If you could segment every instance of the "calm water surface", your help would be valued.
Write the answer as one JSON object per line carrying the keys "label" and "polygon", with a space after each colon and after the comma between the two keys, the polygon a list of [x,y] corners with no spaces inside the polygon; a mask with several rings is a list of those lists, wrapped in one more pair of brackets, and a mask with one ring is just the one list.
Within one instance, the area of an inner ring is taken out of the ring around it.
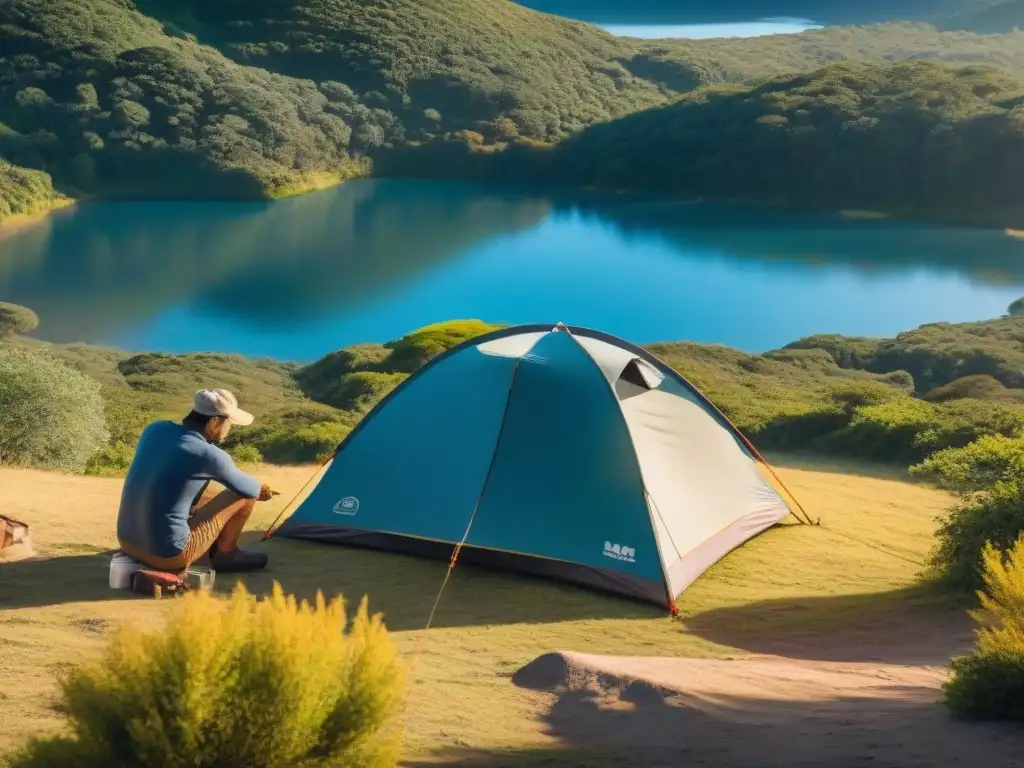
{"label": "calm water surface", "polygon": [[83,341],[135,350],[224,351],[305,362],[351,343],[387,341],[430,322],[460,317],[510,322],[563,322],[600,328],[638,342],[689,339],[763,351],[811,333],[887,335],[927,322],[994,318],[1024,292],[1024,243],[992,231],[878,222],[854,222],[835,217],[773,213],[757,209],[578,195],[451,182],[365,181],[275,203],[94,203],[51,218],[43,225],[0,240],[0,299],[30,305],[43,317],[38,336],[57,342]]}
{"label": "calm water surface", "polygon": [[694,39],[752,37],[765,35],[798,33],[811,29],[821,28],[822,25],[806,19],[780,18],[771,18],[754,21],[690,24],[604,24],[600,26],[613,35],[649,39],[681,38]]}

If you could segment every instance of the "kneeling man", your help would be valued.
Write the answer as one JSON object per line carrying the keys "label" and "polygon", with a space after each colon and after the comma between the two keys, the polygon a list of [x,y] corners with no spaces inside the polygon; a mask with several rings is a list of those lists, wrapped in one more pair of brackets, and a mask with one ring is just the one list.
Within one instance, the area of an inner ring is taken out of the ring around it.
{"label": "kneeling man", "polygon": [[[261,569],[268,563],[266,554],[239,550],[237,541],[257,501],[268,501],[273,494],[268,486],[237,468],[229,454],[218,446],[227,436],[233,424],[250,425],[254,417],[239,408],[234,394],[222,389],[207,389],[196,393],[192,410],[180,424],[169,421],[154,422],[145,428],[139,440],[136,453],[124,483],[117,524],[117,534],[122,552],[154,569],[179,573],[209,552],[213,570],[235,572]],[[215,496],[204,495],[210,480],[228,489]]]}

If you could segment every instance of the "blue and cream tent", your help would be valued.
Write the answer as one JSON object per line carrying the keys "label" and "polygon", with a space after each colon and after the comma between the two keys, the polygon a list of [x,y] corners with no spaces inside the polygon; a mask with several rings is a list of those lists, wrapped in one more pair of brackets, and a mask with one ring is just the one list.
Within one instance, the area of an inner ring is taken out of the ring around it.
{"label": "blue and cream tent", "polygon": [[719,558],[788,515],[790,508],[768,479],[757,451],[696,388],[647,351],[602,332],[560,325],[514,326],[471,339],[435,357],[379,403],[344,440],[313,490],[275,535],[447,558],[461,542],[460,560],[559,579],[634,597],[674,609],[674,598]]}

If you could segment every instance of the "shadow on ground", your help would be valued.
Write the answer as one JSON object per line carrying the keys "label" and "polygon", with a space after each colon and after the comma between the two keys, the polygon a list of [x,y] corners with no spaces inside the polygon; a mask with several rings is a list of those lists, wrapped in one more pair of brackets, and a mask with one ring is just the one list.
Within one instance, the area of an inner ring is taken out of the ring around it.
{"label": "shadow on ground", "polygon": [[[271,556],[268,570],[243,577],[248,589],[258,594],[269,592],[274,581],[299,598],[313,599],[319,589],[327,596],[341,593],[353,604],[367,594],[371,612],[382,612],[389,629],[398,631],[415,630],[425,626],[447,572],[448,562],[357,548],[282,539],[260,543],[258,534],[247,534],[242,546],[265,551]],[[550,623],[586,619],[613,618],[627,619],[664,617],[668,614],[654,606],[605,595],[567,584],[457,563],[443,592],[431,626],[444,627]],[[217,591],[230,591],[239,577],[217,576]]]}
{"label": "shadow on ground", "polygon": [[38,558],[7,563],[0,565],[0,609],[13,609],[116,599],[129,599],[133,597],[130,593],[113,590],[108,585],[109,562],[114,551],[96,551],[86,554],[71,554],[48,558]]}
{"label": "shadow on ground", "polygon": [[[300,598],[313,599],[319,589],[328,597],[341,593],[353,604],[368,594],[370,610],[383,613],[391,630],[412,630],[424,628],[447,571],[447,562],[345,547],[276,539],[261,544],[259,533],[246,533],[241,544],[245,547],[270,553],[268,570],[242,576],[223,573],[217,575],[216,591],[227,594],[240,579],[255,595],[268,593],[276,579],[284,589]],[[435,627],[451,627],[553,622],[602,618],[649,618],[667,615],[658,608],[564,584],[458,564],[442,595],[433,623]],[[116,599],[145,599],[129,593],[108,588],[108,568],[112,551],[97,551],[86,554],[72,554],[0,565],[0,608],[21,608]]]}
{"label": "shadow on ground", "polygon": [[938,700],[938,691],[927,688],[893,686],[887,698],[845,697],[811,701],[783,701],[724,695],[708,700],[633,683],[616,694],[603,694],[593,691],[562,691],[542,718],[557,747],[503,751],[449,751],[406,764],[418,768],[441,765],[451,768],[568,768],[572,766],[658,768],[702,766],[720,768],[786,768],[883,766],[887,768],[933,768],[940,766],[1011,768],[1024,764],[1024,731],[1012,724],[966,724],[952,719]]}
{"label": "shadow on ground", "polygon": [[972,645],[975,625],[966,612],[967,604],[942,594],[927,584],[884,592],[778,599],[714,609],[683,618],[684,631],[713,642],[749,652],[816,661],[862,661],[920,665],[946,665],[951,656],[966,652]]}

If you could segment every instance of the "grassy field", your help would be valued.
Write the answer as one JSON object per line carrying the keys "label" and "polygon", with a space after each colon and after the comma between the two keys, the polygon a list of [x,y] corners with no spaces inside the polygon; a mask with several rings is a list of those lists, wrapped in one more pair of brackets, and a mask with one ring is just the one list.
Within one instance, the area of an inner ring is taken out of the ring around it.
{"label": "grassy field", "polygon": [[[530,750],[532,764],[561,764],[562,747],[543,724],[554,697],[515,688],[509,678],[516,669],[543,653],[557,649],[590,653],[709,657],[770,653],[795,659],[861,661],[879,659],[901,664],[942,664],[970,638],[964,612],[915,586],[920,563],[928,555],[935,521],[951,501],[944,493],[905,481],[898,473],[847,463],[829,465],[776,456],[781,476],[821,526],[782,525],[755,539],[717,565],[684,594],[678,620],[652,608],[558,584],[458,566],[443,596],[432,629],[422,631],[445,571],[446,563],[284,540],[258,543],[259,533],[311,476],[310,467],[262,467],[258,473],[283,493],[257,511],[249,536],[271,555],[269,571],[245,579],[255,592],[268,590],[273,578],[298,595],[340,591],[354,601],[365,593],[385,618],[414,669],[406,715],[408,760],[418,763],[450,759],[453,750],[470,755],[510,749]],[[31,523],[36,548],[46,559],[0,566],[0,756],[30,735],[61,727],[52,707],[55,677],[72,663],[99,649],[108,630],[119,621],[158,621],[167,605],[110,592],[106,584],[107,555],[116,545],[113,531],[121,480],[0,469],[0,510]],[[216,589],[227,592],[234,582],[222,576]]]}

